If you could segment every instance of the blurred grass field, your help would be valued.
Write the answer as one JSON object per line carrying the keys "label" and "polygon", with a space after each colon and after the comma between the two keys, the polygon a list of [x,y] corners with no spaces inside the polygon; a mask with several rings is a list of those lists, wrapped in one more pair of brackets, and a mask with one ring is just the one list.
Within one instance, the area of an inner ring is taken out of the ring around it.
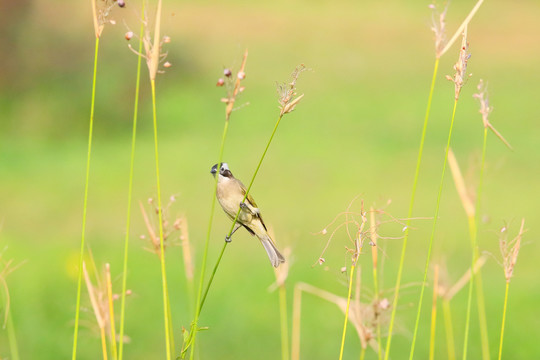
{"label": "blurred grass field", "polygon": [[[233,113],[224,156],[236,176],[248,182],[278,115],[275,83],[286,81],[296,65],[303,63],[312,70],[302,74],[297,87],[306,96],[295,112],[284,118],[252,191],[281,248],[292,248],[291,268],[287,285],[290,312],[294,283],[302,281],[346,297],[347,278],[339,269],[350,264],[344,248],[349,243],[344,232],[335,236],[323,266],[313,267],[328,238],[317,234],[359,194],[367,206],[382,206],[395,217],[406,217],[434,57],[428,2],[280,1],[264,4],[241,1],[226,2],[164,2],[163,33],[172,37],[168,59],[174,66],[158,77],[157,94],[162,190],[164,199],[178,195],[170,213],[187,215],[198,270],[208,221],[213,181],[208,171],[217,160],[224,115],[221,89],[214,86],[224,67],[238,67],[245,48],[249,49],[244,92],[238,103],[250,103]],[[33,0],[1,16],[6,43],[0,66],[0,245],[7,248],[2,256],[22,265],[7,278],[16,333],[22,359],[66,359],[71,355],[82,210],[93,53],[93,33],[89,3]],[[472,192],[477,185],[483,130],[477,103],[472,97],[479,79],[487,80],[493,112],[490,121],[514,145],[513,153],[490,133],[487,158],[479,240],[480,250],[493,254],[482,269],[492,357],[497,353],[505,284],[496,232],[507,222],[515,235],[523,217],[528,228],[510,289],[504,351],[505,359],[530,359],[540,357],[538,344],[540,282],[538,278],[540,173],[538,85],[540,79],[539,2],[530,0],[513,3],[487,0],[469,26],[472,75],[459,101],[452,147]],[[120,290],[136,58],[126,47],[124,21],[136,32],[139,3],[128,3],[126,10],[114,9],[115,26],[107,25],[102,40],[98,70],[95,128],[89,190],[87,241],[98,265],[111,263],[115,289]],[[245,232],[238,232],[225,254],[199,323],[211,328],[197,335],[200,359],[275,359],[280,357],[279,296],[266,290],[276,279],[260,245]],[[128,286],[133,292],[127,303],[126,333],[132,341],[125,348],[125,359],[162,359],[164,351],[161,287],[157,256],[143,249],[148,244],[138,236],[146,232],[138,204],[156,195],[149,87],[144,67],[136,157]],[[443,75],[452,74],[458,51],[457,44],[441,59],[414,216],[432,217],[453,100],[453,86]],[[447,172],[434,248],[434,260],[446,261],[451,282],[455,282],[470,266],[470,248],[466,218],[451,178]],[[402,293],[399,304],[397,333],[392,342],[392,359],[402,359],[408,354],[431,225],[430,220],[418,220],[411,231],[403,283],[411,285]],[[301,359],[337,358],[344,314],[334,305],[305,294],[302,311]],[[176,343],[180,343],[180,326],[189,327],[192,318],[183,271],[181,248],[167,249],[167,264]],[[99,336],[85,290],[79,345],[80,360],[100,357]],[[387,241],[382,288],[389,289],[394,285],[402,241]],[[208,266],[213,265],[231,222],[216,208]],[[460,355],[467,297],[465,289],[452,301],[457,350]],[[419,359],[427,358],[431,292],[427,291],[416,354]],[[450,4],[447,27],[452,33],[473,6],[473,1],[456,0]],[[370,251],[361,257],[363,297],[372,291]],[[351,325],[346,338],[345,359],[358,359],[361,345]],[[472,360],[480,357],[480,339],[474,306],[469,355]],[[437,328],[436,358],[446,357],[442,317]],[[9,356],[4,329],[0,333],[0,357]],[[366,359],[376,359],[375,352],[368,351]]]}

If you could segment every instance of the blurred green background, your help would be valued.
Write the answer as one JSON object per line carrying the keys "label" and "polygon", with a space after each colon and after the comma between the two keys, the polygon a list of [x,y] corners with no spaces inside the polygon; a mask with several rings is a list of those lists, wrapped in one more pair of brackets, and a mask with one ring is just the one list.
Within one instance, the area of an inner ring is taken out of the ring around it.
{"label": "blurred green background", "polygon": [[[351,263],[344,247],[351,246],[344,232],[338,232],[325,256],[326,265],[313,267],[329,237],[313,234],[321,230],[359,194],[366,206],[380,206],[396,217],[406,217],[418,147],[434,61],[433,39],[428,1],[276,1],[265,3],[239,1],[164,2],[162,32],[173,39],[166,47],[172,67],[157,79],[157,96],[162,198],[178,195],[169,213],[187,216],[198,271],[209,217],[213,181],[208,172],[217,159],[224,116],[223,89],[214,87],[225,66],[238,69],[244,49],[249,49],[244,92],[237,104],[250,104],[233,113],[224,155],[234,174],[248,183],[278,115],[275,82],[284,82],[300,62],[312,70],[301,75],[297,89],[306,96],[295,112],[284,118],[252,191],[281,248],[291,247],[292,255],[287,287],[290,312],[294,284],[301,281],[346,297],[346,277],[339,269]],[[71,355],[84,186],[94,44],[90,2],[29,0],[3,3],[0,26],[3,49],[0,59],[0,241],[3,259],[22,265],[8,277],[14,323],[22,359],[66,359]],[[469,27],[471,77],[459,101],[452,145],[471,192],[477,186],[483,129],[477,103],[472,97],[480,78],[489,82],[493,124],[516,149],[512,152],[490,133],[479,235],[480,249],[491,255],[483,270],[492,357],[497,353],[505,284],[496,232],[507,222],[512,236],[517,233],[521,218],[526,218],[526,234],[510,289],[504,354],[507,359],[540,358],[538,343],[540,283],[538,279],[540,171],[538,85],[540,81],[540,2],[533,0],[516,2],[486,1]],[[106,25],[100,44],[94,136],[90,181],[86,239],[98,266],[111,262],[115,290],[119,292],[125,227],[133,100],[137,57],[128,50],[124,35],[128,28],[139,32],[140,2],[128,2],[126,8],[112,10],[116,25]],[[275,359],[281,356],[278,293],[266,291],[275,279],[261,245],[242,230],[228,247],[201,317],[201,325],[211,328],[198,336],[200,359]],[[160,271],[157,257],[144,249],[148,244],[138,237],[146,232],[137,202],[156,195],[150,96],[147,72],[144,67],[136,156],[128,286],[133,292],[127,303],[126,333],[132,341],[125,348],[126,359],[163,359],[164,344]],[[445,80],[457,58],[457,44],[441,59],[414,216],[432,217],[453,101],[453,84]],[[454,283],[470,266],[470,249],[466,218],[448,171],[432,259],[448,264],[448,281]],[[431,220],[416,221],[409,240],[403,283],[409,285],[400,298],[391,358],[400,359],[408,355],[431,225]],[[335,305],[306,294],[302,310],[301,359],[325,359],[338,357],[343,314]],[[176,342],[180,344],[180,326],[189,327],[191,319],[180,246],[167,249],[167,263]],[[83,288],[79,359],[100,358],[100,341],[87,294]],[[384,254],[383,288],[390,299],[399,260],[402,240],[387,240]],[[465,289],[452,301],[457,352],[461,354],[467,294]],[[428,357],[431,288],[427,289],[416,355],[420,359]],[[208,263],[213,266],[230,222],[217,208]],[[450,6],[446,23],[450,36],[475,2],[456,0]],[[361,256],[363,301],[370,302],[372,292],[370,251]],[[474,360],[481,355],[476,309],[472,313],[469,357]],[[359,358],[359,340],[351,325],[346,338],[345,359]],[[441,316],[438,320],[436,358],[446,357]],[[0,357],[9,356],[6,331],[0,331]],[[381,235],[400,236],[399,228],[381,228]],[[375,359],[375,352],[368,351],[366,359]]]}

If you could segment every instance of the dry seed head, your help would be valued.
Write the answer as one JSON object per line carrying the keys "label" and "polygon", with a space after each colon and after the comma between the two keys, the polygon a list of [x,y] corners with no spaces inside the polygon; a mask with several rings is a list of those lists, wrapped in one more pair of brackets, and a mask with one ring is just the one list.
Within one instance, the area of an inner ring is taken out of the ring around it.
{"label": "dry seed head", "polygon": [[477,99],[480,104],[480,109],[479,111],[482,116],[484,127],[489,127],[489,115],[493,110],[489,104],[489,99],[487,91],[487,86],[481,78],[477,87],[479,93],[473,94],[473,98]]}
{"label": "dry seed head", "polygon": [[[170,42],[170,37],[164,37],[161,41],[160,35],[161,15],[162,1],[158,0],[153,36],[154,36],[152,41],[148,24],[148,20],[145,13],[145,18],[143,21],[143,25],[145,29],[143,38],[142,39],[144,47],[144,53],[140,53],[134,49],[129,43],[128,45],[129,49],[137,55],[143,57],[146,61],[149,72],[150,79],[155,80],[158,72],[163,72],[158,70],[159,64],[166,59],[167,53],[162,52],[162,44]],[[166,62],[164,67],[171,67],[170,63]]]}
{"label": "dry seed head", "polygon": [[297,96],[296,87],[296,83],[300,74],[307,69],[303,63],[295,68],[291,76],[291,80],[288,84],[284,83],[277,85],[277,90],[279,99],[278,101],[280,105],[279,107],[281,111],[279,116],[292,112],[303,97],[304,95]]}
{"label": "dry seed head", "polygon": [[525,220],[523,218],[518,235],[513,239],[509,241],[507,239],[508,234],[506,226],[501,229],[501,235],[499,240],[499,244],[501,252],[503,259],[503,264],[505,275],[506,282],[509,283],[513,275],[514,270],[521,245],[521,241],[524,233],[525,232],[524,227]]}
{"label": "dry seed head", "polygon": [[432,11],[432,24],[431,29],[434,33],[435,37],[435,45],[436,57],[439,58],[442,54],[446,44],[446,37],[445,18],[448,7],[447,4],[442,12],[438,11],[436,4],[430,4],[429,7]]}
{"label": "dry seed head", "polygon": [[126,31],[125,38],[127,41],[131,40],[134,35],[135,34],[131,31],[128,31],[127,33]]}
{"label": "dry seed head", "polygon": [[458,60],[454,66],[455,73],[453,77],[447,75],[446,78],[451,81],[455,83],[455,99],[458,100],[460,92],[465,83],[470,76],[472,76],[471,74],[467,75],[466,72],[469,59],[471,55],[468,51],[469,45],[467,41],[467,30],[466,27],[463,33],[462,43],[459,54]]}
{"label": "dry seed head", "polygon": [[487,84],[484,84],[483,80],[481,79],[477,88],[479,93],[473,94],[473,98],[477,99],[480,104],[480,108],[479,113],[481,113],[483,122],[484,128],[489,128],[509,149],[513,150],[512,146],[509,143],[502,135],[498,130],[496,130],[489,120],[489,116],[493,109],[489,104],[489,99],[487,89]]}
{"label": "dry seed head", "polygon": [[225,76],[224,83],[226,85],[227,93],[227,98],[223,98],[220,100],[226,104],[225,113],[226,117],[226,121],[228,121],[233,110],[234,110],[234,106],[238,93],[244,90],[240,85],[242,80],[246,78],[245,68],[247,60],[248,52],[247,49],[244,53],[243,59],[240,68],[237,73],[236,77],[232,77],[232,72],[229,68],[225,68],[223,72],[224,76]]}
{"label": "dry seed head", "polygon": [[104,28],[105,24],[109,23],[113,25],[115,24],[115,20],[109,19],[112,9],[115,5],[115,0],[106,0],[102,1],[96,0],[92,0],[92,7],[94,28],[96,37],[100,37]]}

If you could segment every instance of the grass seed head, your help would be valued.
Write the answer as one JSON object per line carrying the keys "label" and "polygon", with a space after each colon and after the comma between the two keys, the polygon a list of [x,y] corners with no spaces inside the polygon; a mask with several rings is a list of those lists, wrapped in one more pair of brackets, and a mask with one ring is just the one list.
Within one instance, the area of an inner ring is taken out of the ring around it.
{"label": "grass seed head", "polygon": [[469,44],[467,41],[467,31],[466,27],[463,33],[462,42],[459,54],[458,60],[454,66],[455,73],[453,77],[447,75],[446,78],[454,83],[455,87],[455,98],[457,102],[462,88],[471,74],[467,75],[466,73],[467,69],[468,61],[472,55],[468,52]]}
{"label": "grass seed head", "polygon": [[487,89],[487,84],[481,79],[477,87],[478,93],[473,94],[473,98],[477,99],[480,104],[480,108],[479,112],[482,116],[482,119],[484,128],[489,128],[509,149],[514,150],[510,144],[502,135],[498,130],[496,130],[489,120],[489,116],[493,109],[489,103],[489,99]]}
{"label": "grass seed head", "polygon": [[432,11],[432,23],[431,30],[433,31],[435,38],[435,45],[436,57],[439,58],[441,57],[447,42],[446,35],[446,24],[445,20],[448,7],[448,5],[445,6],[443,11],[441,13],[436,5],[437,4],[433,3],[428,6]]}
{"label": "grass seed head", "polygon": [[278,99],[280,111],[280,116],[282,116],[293,111],[302,98],[303,98],[304,94],[298,96],[297,93],[296,85],[299,75],[306,70],[305,64],[300,64],[302,65],[297,66],[291,75],[291,81],[288,83],[277,84]]}
{"label": "grass seed head", "polygon": [[500,232],[499,245],[503,260],[503,267],[504,269],[506,282],[509,283],[512,277],[515,266],[517,262],[517,258],[520,250],[522,237],[525,231],[524,228],[525,221],[523,218],[521,224],[518,235],[509,241],[508,238],[508,229],[505,225]]}

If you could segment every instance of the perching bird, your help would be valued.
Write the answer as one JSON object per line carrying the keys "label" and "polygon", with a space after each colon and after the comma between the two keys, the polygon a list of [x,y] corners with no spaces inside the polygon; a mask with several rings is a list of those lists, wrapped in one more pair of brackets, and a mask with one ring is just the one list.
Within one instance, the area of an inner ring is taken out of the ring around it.
{"label": "perching bird", "polygon": [[[218,174],[218,179],[216,196],[225,213],[234,221],[239,209],[241,208],[233,233],[242,225],[250,234],[258,237],[264,247],[273,266],[277,267],[286,260],[277,249],[273,241],[268,234],[266,227],[261,217],[260,212],[254,200],[249,193],[244,202],[244,199],[247,190],[241,181],[235,178],[229,169],[227,163],[221,163],[219,170],[217,164],[212,167],[211,172],[214,177]],[[231,241],[228,237],[227,241]]]}

